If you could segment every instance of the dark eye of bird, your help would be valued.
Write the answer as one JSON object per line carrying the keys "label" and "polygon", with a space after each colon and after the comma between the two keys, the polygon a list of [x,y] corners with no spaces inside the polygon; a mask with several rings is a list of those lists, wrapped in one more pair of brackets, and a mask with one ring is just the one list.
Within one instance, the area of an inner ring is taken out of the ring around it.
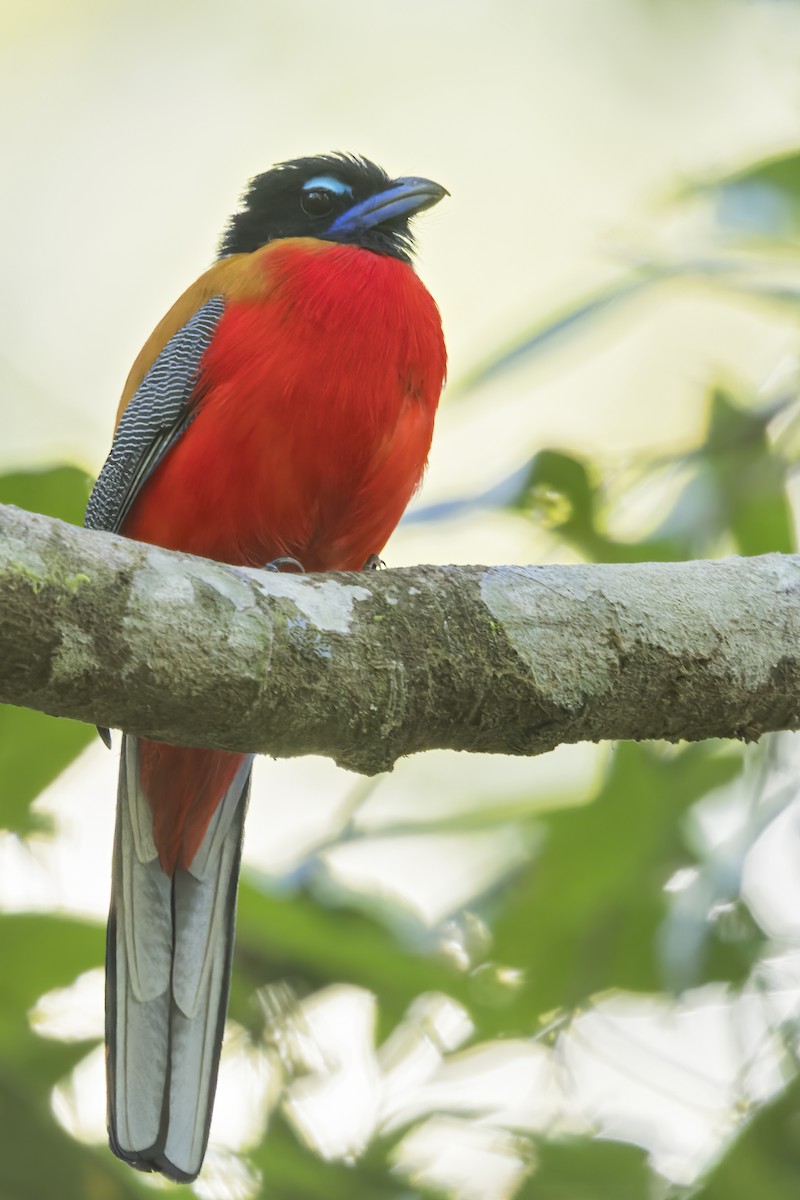
{"label": "dark eye of bird", "polygon": [[308,191],[304,191],[301,195],[301,207],[306,215],[314,217],[324,216],[331,212],[334,206],[334,196],[328,189],[318,188]]}

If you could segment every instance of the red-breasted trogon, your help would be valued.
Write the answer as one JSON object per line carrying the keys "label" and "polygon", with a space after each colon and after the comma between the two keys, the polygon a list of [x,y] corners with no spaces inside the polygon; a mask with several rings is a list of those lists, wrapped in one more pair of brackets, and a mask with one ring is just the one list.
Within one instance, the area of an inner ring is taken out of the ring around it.
{"label": "red-breasted trogon", "polygon": [[[333,154],[287,162],[253,179],[223,238],[219,258],[182,296],[158,325],[134,364],[123,392],[113,445],[89,501],[85,525],[233,564],[263,566],[281,558],[294,558],[307,571],[360,570],[386,543],[423,475],[445,371],[445,350],[437,306],[411,267],[410,217],[441,199],[445,189],[424,178],[397,178],[361,157]],[[123,735],[107,954],[107,1060],[109,1137],[112,1150],[131,1165],[189,1182],[198,1174],[206,1148],[227,1004],[242,831],[253,756],[173,746]]]}

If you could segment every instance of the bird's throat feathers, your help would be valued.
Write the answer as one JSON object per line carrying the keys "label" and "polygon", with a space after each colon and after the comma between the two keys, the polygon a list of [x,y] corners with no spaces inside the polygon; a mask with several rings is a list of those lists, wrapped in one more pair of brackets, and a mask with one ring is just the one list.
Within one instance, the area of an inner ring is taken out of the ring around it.
{"label": "bird's throat feathers", "polygon": [[[309,361],[323,359],[326,377],[341,376],[344,386],[357,391],[367,404],[372,381],[384,387],[393,372],[416,371],[428,384],[417,388],[418,398],[434,407],[438,401],[445,365],[440,320],[436,305],[411,266],[403,261],[360,248],[307,238],[281,240],[264,248],[257,256],[263,269],[269,304],[277,306],[298,345],[297,370],[306,371]],[[402,389],[394,397],[400,401]]]}

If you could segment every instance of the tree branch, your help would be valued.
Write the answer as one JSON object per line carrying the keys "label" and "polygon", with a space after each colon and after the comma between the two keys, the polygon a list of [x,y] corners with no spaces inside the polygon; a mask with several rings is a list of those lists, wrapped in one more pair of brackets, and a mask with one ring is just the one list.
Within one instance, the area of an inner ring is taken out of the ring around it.
{"label": "tree branch", "polygon": [[434,747],[530,755],[580,740],[741,737],[800,726],[800,557],[775,555],[710,562],[529,567],[426,567],[359,574],[300,576],[234,568],[0,506],[0,700],[172,742],[286,756],[323,754],[354,770],[371,773],[390,768],[399,756]]}

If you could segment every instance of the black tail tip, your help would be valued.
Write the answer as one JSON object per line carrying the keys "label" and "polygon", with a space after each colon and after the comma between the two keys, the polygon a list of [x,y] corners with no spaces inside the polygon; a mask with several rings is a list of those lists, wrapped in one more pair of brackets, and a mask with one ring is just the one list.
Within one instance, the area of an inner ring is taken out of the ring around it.
{"label": "black tail tip", "polygon": [[194,1173],[188,1173],[175,1166],[166,1156],[163,1146],[156,1144],[146,1149],[139,1151],[125,1149],[118,1142],[113,1129],[108,1129],[109,1147],[116,1156],[132,1168],[145,1173],[159,1173],[172,1182],[188,1184],[193,1182],[198,1176],[201,1164]]}

